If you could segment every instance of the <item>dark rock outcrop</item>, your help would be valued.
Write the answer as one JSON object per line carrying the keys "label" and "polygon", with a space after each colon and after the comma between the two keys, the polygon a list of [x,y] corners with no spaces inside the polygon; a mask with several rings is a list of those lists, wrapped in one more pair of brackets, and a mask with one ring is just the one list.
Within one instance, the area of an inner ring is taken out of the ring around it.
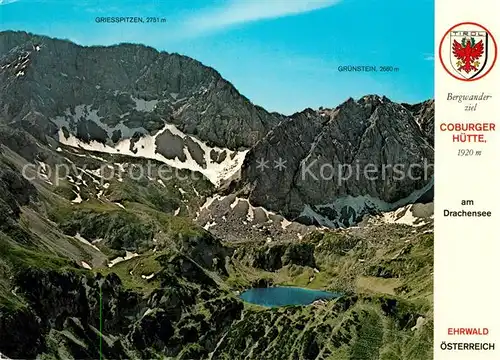
{"label": "dark rock outcrop", "polygon": [[86,141],[116,142],[119,123],[132,131],[129,135],[121,133],[122,137],[131,137],[134,130],[144,133],[157,131],[163,127],[165,121],[175,124],[183,131],[211,144],[232,149],[251,147],[279,122],[280,117],[252,104],[216,71],[186,56],[157,51],[153,48],[140,45],[127,44],[105,47],[83,47],[70,42],[21,32],[6,31],[0,33],[0,82],[2,86],[0,93],[0,118],[9,123],[13,121],[36,137],[55,136],[57,128],[51,120],[59,117],[59,128],[63,124],[71,132]]}
{"label": "dark rock outcrop", "polygon": [[[235,320],[240,318],[244,306],[236,299],[228,297],[197,265],[184,258],[184,265],[190,263],[191,267],[184,266],[176,259],[170,261],[173,267],[167,266],[159,276],[163,280],[163,287],[146,296],[125,288],[118,276],[112,273],[105,277],[86,275],[77,272],[34,269],[20,271],[15,280],[19,295],[23,296],[29,308],[19,308],[8,312],[0,307],[0,333],[2,340],[9,339],[9,344],[1,343],[0,349],[5,355],[18,358],[32,358],[57,344],[62,354],[65,350],[77,358],[98,358],[100,349],[100,328],[103,332],[103,354],[109,358],[130,358],[131,351],[139,352],[142,358],[157,358],[159,354],[175,356],[191,345],[199,347],[204,354],[213,349],[222,335]],[[202,295],[197,286],[178,282],[181,277],[205,286],[206,296]],[[205,298],[204,304],[209,317],[198,312],[201,297]],[[189,274],[198,274],[194,280]],[[26,338],[30,340],[29,344],[23,343]],[[175,281],[164,281],[168,278]]]}
{"label": "dark rock outcrop", "polygon": [[246,262],[249,266],[271,272],[276,271],[287,265],[294,265],[315,268],[316,266],[314,255],[314,247],[312,244],[297,242],[299,243],[291,242],[287,243],[269,244],[257,247],[255,246],[249,246],[242,248],[239,252],[235,254],[235,258]]}
{"label": "dark rock outcrop", "polygon": [[401,104],[412,112],[415,117],[417,123],[421,129],[429,143],[434,147],[434,123],[435,121],[434,112],[435,100],[428,100],[421,103],[411,105],[409,104]]}
{"label": "dark rock outcrop", "polygon": [[17,171],[8,165],[0,161],[0,213],[2,214],[2,218],[0,221],[0,229],[19,217],[20,211],[20,207],[29,204],[31,200],[35,200],[37,196],[34,186],[30,183]]}
{"label": "dark rock outcrop", "polygon": [[363,97],[357,101],[350,99],[335,109],[318,111],[306,110],[281,123],[274,129],[247,154],[238,186],[239,193],[248,197],[251,203],[280,213],[289,218],[299,219],[303,222],[332,226],[346,226],[358,222],[367,213],[392,209],[415,201],[432,186],[434,152],[411,111],[387,98],[372,95]]}

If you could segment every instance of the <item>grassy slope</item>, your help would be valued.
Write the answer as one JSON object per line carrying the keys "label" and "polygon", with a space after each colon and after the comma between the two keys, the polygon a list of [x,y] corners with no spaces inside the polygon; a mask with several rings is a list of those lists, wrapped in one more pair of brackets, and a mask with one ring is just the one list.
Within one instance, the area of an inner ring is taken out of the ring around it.
{"label": "grassy slope", "polygon": [[[384,225],[373,228],[315,232],[301,241],[314,245],[316,268],[294,265],[287,265],[273,272],[252,267],[240,259],[228,262],[228,278],[211,274],[224,288],[234,292],[250,286],[260,279],[269,279],[272,283],[342,291],[347,296],[322,306],[295,307],[269,310],[246,305],[243,319],[233,325],[216,350],[214,359],[331,359],[426,360],[431,358],[432,340],[432,285],[433,235],[407,226]],[[90,200],[72,205],[73,185],[66,182],[58,187],[38,183],[39,200],[36,205],[24,207],[17,227],[9,232],[0,231],[0,308],[14,310],[26,307],[22,297],[16,296],[11,280],[17,270],[31,267],[89,273],[79,265],[82,260],[93,265],[92,273],[117,273],[126,288],[148,295],[160,286],[157,279],[146,280],[142,276],[162,271],[162,265],[156,260],[163,255],[171,256],[178,251],[180,239],[203,234],[203,230],[195,226],[189,218],[204,200],[196,194],[206,195],[212,190],[205,182],[182,185],[187,195],[178,190],[179,184],[162,185],[124,180],[113,182],[104,194],[109,201],[97,199],[94,191],[84,195]],[[140,256],[108,269],[106,261],[123,254],[123,248],[140,251]],[[89,240],[105,239],[98,244],[100,252],[74,239],[77,232]],[[198,352],[194,342],[191,347],[184,348],[182,356]],[[201,301],[196,312],[207,312]],[[423,325],[415,328],[418,317],[423,319]],[[173,216],[172,211],[181,208],[180,216]],[[23,234],[30,238],[29,242],[23,241]],[[120,202],[125,209],[113,203]]]}
{"label": "grassy slope", "polygon": [[[319,359],[342,360],[352,359],[369,360],[427,360],[432,358],[433,321],[432,296],[433,235],[408,226],[383,225],[374,228],[357,230],[317,232],[302,241],[314,243],[318,272],[310,268],[290,265],[275,272],[266,272],[237,263],[228,282],[239,288],[248,286],[259,279],[268,279],[276,284],[342,291],[348,295],[325,305],[298,307],[284,309],[258,310],[254,307],[247,307],[243,320],[233,327],[219,348],[221,359],[263,358],[268,359]],[[241,340],[250,336],[254,341]]]}

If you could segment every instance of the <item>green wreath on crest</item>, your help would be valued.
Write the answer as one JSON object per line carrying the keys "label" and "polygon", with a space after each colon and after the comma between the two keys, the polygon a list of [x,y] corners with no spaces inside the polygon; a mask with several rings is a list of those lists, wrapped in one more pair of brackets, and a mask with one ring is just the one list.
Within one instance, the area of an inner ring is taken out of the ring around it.
{"label": "green wreath on crest", "polygon": [[[464,37],[461,42],[461,45],[465,48],[467,45],[467,39],[468,38]],[[475,40],[474,38],[470,38],[471,46],[472,48],[475,44]]]}

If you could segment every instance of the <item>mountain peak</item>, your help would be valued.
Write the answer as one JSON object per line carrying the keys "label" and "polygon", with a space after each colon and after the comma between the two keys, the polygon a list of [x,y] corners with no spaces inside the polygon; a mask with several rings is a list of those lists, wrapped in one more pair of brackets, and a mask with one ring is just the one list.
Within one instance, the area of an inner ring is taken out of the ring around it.
{"label": "mountain peak", "polygon": [[[367,95],[357,100],[350,98],[333,110],[321,108],[317,111],[307,109],[294,115],[291,120],[282,122],[267,136],[248,152],[243,166],[240,186],[249,195],[251,204],[280,212],[289,218],[298,219],[302,222],[319,224],[330,227],[349,226],[359,221],[366,214],[379,211],[387,211],[414,201],[432,189],[432,173],[417,179],[406,177],[395,182],[387,173],[377,173],[377,178],[372,180],[363,176],[363,166],[369,165],[379,171],[397,164],[409,168],[411,164],[433,163],[433,147],[419,119],[420,107],[410,111],[401,104],[393,102],[384,96]],[[276,172],[276,168],[260,169],[254,165],[263,159],[276,163],[280,161],[286,163],[286,168]],[[433,108],[426,108],[426,116],[433,115]],[[344,177],[350,172],[352,176],[357,171],[362,175]]]}
{"label": "mountain peak", "polygon": [[[4,106],[2,115],[6,121],[19,121],[32,110],[43,113],[50,121],[67,113],[75,113],[75,109],[80,106],[98,112],[98,116],[108,125],[120,123],[128,127],[143,127],[147,132],[158,131],[167,123],[173,123],[186,133],[196,136],[201,140],[213,145],[232,149],[249,148],[280,121],[280,117],[254,105],[216,71],[189,57],[174,53],[160,52],[150,47],[134,44],[121,44],[109,46],[81,46],[68,41],[25,33],[8,31],[0,33],[2,47],[0,51],[0,80],[4,85],[0,98]],[[146,109],[141,106],[155,102],[155,107]],[[79,120],[75,120],[74,126],[67,130],[74,131]]]}

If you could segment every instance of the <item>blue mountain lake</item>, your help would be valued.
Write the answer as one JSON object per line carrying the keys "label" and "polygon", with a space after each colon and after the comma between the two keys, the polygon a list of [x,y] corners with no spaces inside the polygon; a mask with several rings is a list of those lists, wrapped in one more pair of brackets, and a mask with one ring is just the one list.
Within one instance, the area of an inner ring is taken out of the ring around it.
{"label": "blue mountain lake", "polygon": [[342,294],[331,292],[294,287],[271,287],[267,288],[254,288],[247,290],[240,295],[240,298],[245,301],[250,303],[268,307],[277,307],[293,305],[308,305],[317,300],[324,299],[330,299],[339,297]]}

